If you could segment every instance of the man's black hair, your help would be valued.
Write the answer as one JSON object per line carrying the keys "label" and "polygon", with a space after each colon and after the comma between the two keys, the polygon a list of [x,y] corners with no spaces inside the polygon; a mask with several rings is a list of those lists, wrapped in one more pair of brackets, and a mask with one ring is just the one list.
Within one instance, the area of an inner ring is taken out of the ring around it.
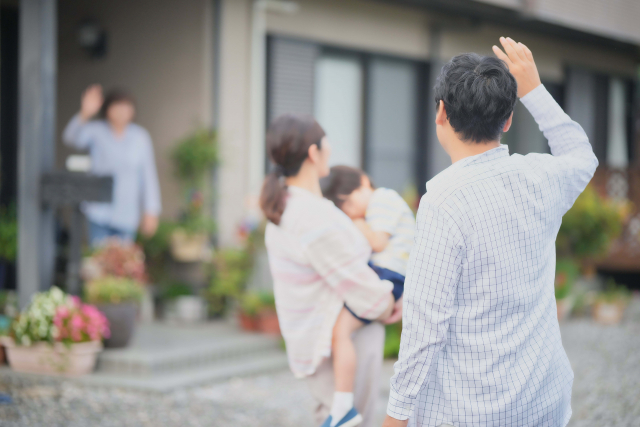
{"label": "man's black hair", "polygon": [[455,132],[465,141],[478,143],[499,140],[502,134],[502,130],[514,108],[517,100],[517,83],[504,61],[494,57],[483,56],[473,53],[465,53],[452,58],[442,69],[435,86],[435,93],[436,109],[441,99],[444,103],[447,117]]}

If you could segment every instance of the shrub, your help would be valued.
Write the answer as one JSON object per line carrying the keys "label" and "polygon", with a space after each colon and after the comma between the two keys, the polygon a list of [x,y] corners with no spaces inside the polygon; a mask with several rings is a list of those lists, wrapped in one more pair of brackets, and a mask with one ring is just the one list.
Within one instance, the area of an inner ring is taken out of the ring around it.
{"label": "shrub", "polygon": [[4,260],[10,262],[14,262],[17,254],[17,247],[18,229],[16,209],[14,205],[7,208],[0,207],[0,260]]}
{"label": "shrub", "polygon": [[588,186],[584,192],[579,196],[571,209],[564,215],[557,239],[558,252],[565,256],[573,256],[581,259],[600,256],[606,252],[610,244],[622,232],[622,222],[625,212],[628,208],[627,204],[619,203],[600,197],[592,186]]}
{"label": "shrub", "polygon": [[142,299],[144,292],[143,286],[140,283],[128,278],[111,276],[105,276],[88,282],[85,287],[85,297],[88,302],[94,304],[116,304],[130,302],[138,302]]}

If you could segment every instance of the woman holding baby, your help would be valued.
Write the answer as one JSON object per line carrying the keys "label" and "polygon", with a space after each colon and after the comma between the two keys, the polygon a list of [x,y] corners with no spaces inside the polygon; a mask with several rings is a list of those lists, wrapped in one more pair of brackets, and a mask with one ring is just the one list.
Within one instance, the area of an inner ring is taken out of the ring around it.
{"label": "woman holding baby", "polygon": [[[297,377],[306,379],[318,404],[316,412],[318,424],[329,427],[347,427],[371,425],[379,392],[378,381],[382,362],[384,329],[379,321],[390,323],[400,320],[402,312],[401,293],[413,229],[413,217],[410,210],[397,194],[391,190],[373,188],[366,175],[355,169],[328,168],[331,147],[321,126],[311,116],[285,115],[274,120],[267,133],[267,152],[275,166],[274,171],[266,177],[261,196],[261,206],[269,222],[265,237],[273,279],[277,310],[291,369]],[[323,177],[325,190],[325,199],[321,183]],[[372,246],[377,253],[372,260]]]}

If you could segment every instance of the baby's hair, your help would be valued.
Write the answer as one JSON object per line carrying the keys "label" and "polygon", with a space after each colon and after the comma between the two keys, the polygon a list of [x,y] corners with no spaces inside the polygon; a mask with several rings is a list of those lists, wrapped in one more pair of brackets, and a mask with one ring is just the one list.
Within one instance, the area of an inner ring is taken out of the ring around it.
{"label": "baby's hair", "polygon": [[323,196],[334,203],[337,207],[341,209],[346,197],[362,186],[362,177],[367,175],[362,170],[353,167],[340,165],[332,167],[329,175],[321,180],[321,185]]}

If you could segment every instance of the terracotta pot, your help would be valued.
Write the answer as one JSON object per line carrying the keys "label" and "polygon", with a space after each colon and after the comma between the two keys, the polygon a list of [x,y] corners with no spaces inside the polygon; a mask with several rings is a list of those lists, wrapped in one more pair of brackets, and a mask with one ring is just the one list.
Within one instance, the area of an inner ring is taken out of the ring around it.
{"label": "terracotta pot", "polygon": [[92,372],[95,366],[98,353],[103,349],[100,341],[94,341],[72,344],[68,347],[61,343],[50,344],[41,342],[26,346],[17,346],[11,337],[1,337],[1,342],[5,346],[10,367],[14,370],[20,372],[54,375],[79,376]]}
{"label": "terracotta pot", "polygon": [[121,348],[127,346],[134,332],[138,307],[136,303],[111,304],[105,304],[97,305],[97,307],[105,316],[109,322],[109,326],[111,334],[109,338],[105,340],[105,347],[112,348]]}
{"label": "terracotta pot", "polygon": [[259,330],[264,333],[268,334],[279,335],[281,334],[277,314],[274,310],[263,310],[258,317],[258,322]]}
{"label": "terracotta pot", "polygon": [[626,306],[623,302],[614,303],[596,302],[593,309],[593,316],[595,321],[602,324],[607,325],[615,325],[620,323],[622,319]]}
{"label": "terracotta pot", "polygon": [[258,331],[259,329],[258,316],[251,316],[244,313],[241,310],[238,314],[239,323],[242,329],[248,331]]}

